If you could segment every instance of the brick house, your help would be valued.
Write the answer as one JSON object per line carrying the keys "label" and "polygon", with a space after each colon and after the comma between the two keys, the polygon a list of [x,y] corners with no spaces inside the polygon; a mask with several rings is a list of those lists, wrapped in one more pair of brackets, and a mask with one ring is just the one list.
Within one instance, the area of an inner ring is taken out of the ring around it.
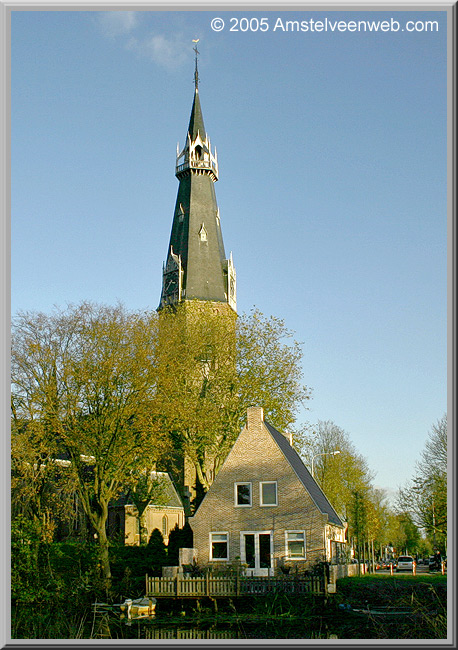
{"label": "brick house", "polygon": [[[151,472],[159,482],[161,490],[161,498],[149,503],[144,512],[143,519],[146,530],[146,536],[148,540],[155,527],[162,533],[165,544],[168,544],[169,533],[177,524],[180,529],[185,525],[185,514],[183,504],[168,473],[162,472]],[[125,545],[140,545],[140,522],[137,509],[130,497],[130,492],[123,494],[109,506],[108,525],[109,537],[122,535]]]}
{"label": "brick house", "polygon": [[194,546],[199,566],[221,567],[239,560],[248,567],[245,572],[249,575],[274,575],[280,572],[308,568],[320,560],[332,561],[345,547],[345,526],[291,444],[289,439],[264,420],[262,407],[252,407],[247,410],[247,424],[238,437],[219,472],[196,512],[189,520],[194,536]]}

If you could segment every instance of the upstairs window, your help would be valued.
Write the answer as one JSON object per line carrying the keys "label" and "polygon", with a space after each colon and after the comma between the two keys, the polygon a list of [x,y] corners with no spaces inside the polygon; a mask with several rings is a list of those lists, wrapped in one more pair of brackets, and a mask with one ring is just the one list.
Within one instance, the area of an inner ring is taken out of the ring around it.
{"label": "upstairs window", "polygon": [[305,559],[305,531],[286,531],[285,534],[286,557],[289,559]]}
{"label": "upstairs window", "polygon": [[252,504],[252,484],[249,482],[239,482],[235,484],[235,505],[243,507],[250,507]]}
{"label": "upstairs window", "polygon": [[269,481],[267,482],[260,482],[260,506],[277,506],[277,481]]}
{"label": "upstairs window", "polygon": [[210,560],[229,560],[228,541],[228,532],[210,532]]}

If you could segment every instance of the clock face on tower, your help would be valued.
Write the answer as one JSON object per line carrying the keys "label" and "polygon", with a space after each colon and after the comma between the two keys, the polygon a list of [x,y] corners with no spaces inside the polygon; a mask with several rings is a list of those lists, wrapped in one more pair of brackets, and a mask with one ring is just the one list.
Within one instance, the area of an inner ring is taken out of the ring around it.
{"label": "clock face on tower", "polygon": [[174,270],[167,272],[164,276],[164,296],[170,299],[178,299],[179,285],[179,281],[178,270]]}

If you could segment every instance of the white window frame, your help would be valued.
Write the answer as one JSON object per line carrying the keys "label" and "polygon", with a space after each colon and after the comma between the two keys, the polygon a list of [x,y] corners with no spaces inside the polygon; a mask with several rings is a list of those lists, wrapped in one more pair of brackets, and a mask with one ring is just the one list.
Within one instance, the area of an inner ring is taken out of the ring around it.
{"label": "white window frame", "polygon": [[246,570],[249,572],[256,571],[252,574],[250,573],[247,575],[259,575],[259,571],[263,570],[259,567],[260,561],[260,535],[270,535],[270,567],[268,567],[268,575],[273,575],[273,567],[274,547],[273,530],[244,530],[240,532],[240,557],[242,563],[246,563],[245,535],[254,535],[255,551],[255,567]]}
{"label": "white window frame", "polygon": [[[259,492],[260,506],[263,507],[274,507],[278,506],[278,486],[277,481],[263,481],[259,483]],[[276,499],[275,503],[273,503],[267,504],[263,503],[263,485],[265,485],[266,484],[275,484],[275,493]]]}
{"label": "white window frame", "polygon": [[[229,560],[229,531],[210,531],[209,534],[209,560],[215,562],[223,562]],[[225,559],[220,557],[216,558],[213,557],[213,535],[226,535],[226,547],[227,551]]]}
{"label": "white window frame", "polygon": [[[242,482],[238,482],[234,483],[234,501],[235,507],[239,508],[243,508],[252,507],[253,495],[252,483],[247,481],[240,481]],[[250,500],[249,504],[239,504],[238,501],[238,486],[242,486],[241,485],[249,486],[250,494]]]}
{"label": "white window frame", "polygon": [[[305,530],[285,530],[285,558],[288,560],[294,561],[298,560],[301,561],[306,559],[307,552],[306,551],[306,537]],[[288,543],[290,541],[295,541],[293,540],[289,540],[289,534],[301,534],[303,538],[304,550],[303,556],[291,556],[289,552],[289,548]]]}

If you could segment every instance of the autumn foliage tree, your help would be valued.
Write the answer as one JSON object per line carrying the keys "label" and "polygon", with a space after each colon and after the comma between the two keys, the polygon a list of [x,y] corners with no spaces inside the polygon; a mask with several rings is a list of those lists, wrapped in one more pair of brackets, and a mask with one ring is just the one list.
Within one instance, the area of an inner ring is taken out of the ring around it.
{"label": "autumn foliage tree", "polygon": [[[145,467],[151,467],[162,452],[161,441],[151,415],[155,381],[154,351],[157,332],[155,316],[149,313],[129,313],[122,306],[108,307],[85,303],[46,315],[41,313],[20,313],[14,321],[12,343],[13,465],[22,466],[22,477],[26,479],[27,462],[33,463],[38,453],[47,458],[49,464],[61,453],[69,462],[67,480],[73,482],[83,508],[97,535],[101,568],[105,584],[109,586],[111,576],[106,528],[109,502],[128,487]],[[29,461],[23,456],[27,454],[26,444],[31,446]]]}
{"label": "autumn foliage tree", "polygon": [[173,448],[180,451],[193,463],[199,480],[204,490],[208,489],[245,422],[247,407],[262,404],[267,420],[282,430],[293,427],[297,413],[309,397],[309,390],[302,383],[302,349],[281,319],[265,316],[257,310],[237,318],[231,311],[214,313],[214,306],[202,303],[197,306],[182,305],[161,315],[157,350],[158,378],[155,399],[156,416],[170,436]]}
{"label": "autumn foliage tree", "polygon": [[[303,444],[301,452],[310,468],[314,459],[314,477],[340,516],[347,521],[351,521],[351,513],[353,509],[354,494],[365,495],[369,494],[373,477],[366,460],[355,448],[347,432],[331,421],[319,421],[311,429]],[[335,450],[340,453],[334,455]]]}

